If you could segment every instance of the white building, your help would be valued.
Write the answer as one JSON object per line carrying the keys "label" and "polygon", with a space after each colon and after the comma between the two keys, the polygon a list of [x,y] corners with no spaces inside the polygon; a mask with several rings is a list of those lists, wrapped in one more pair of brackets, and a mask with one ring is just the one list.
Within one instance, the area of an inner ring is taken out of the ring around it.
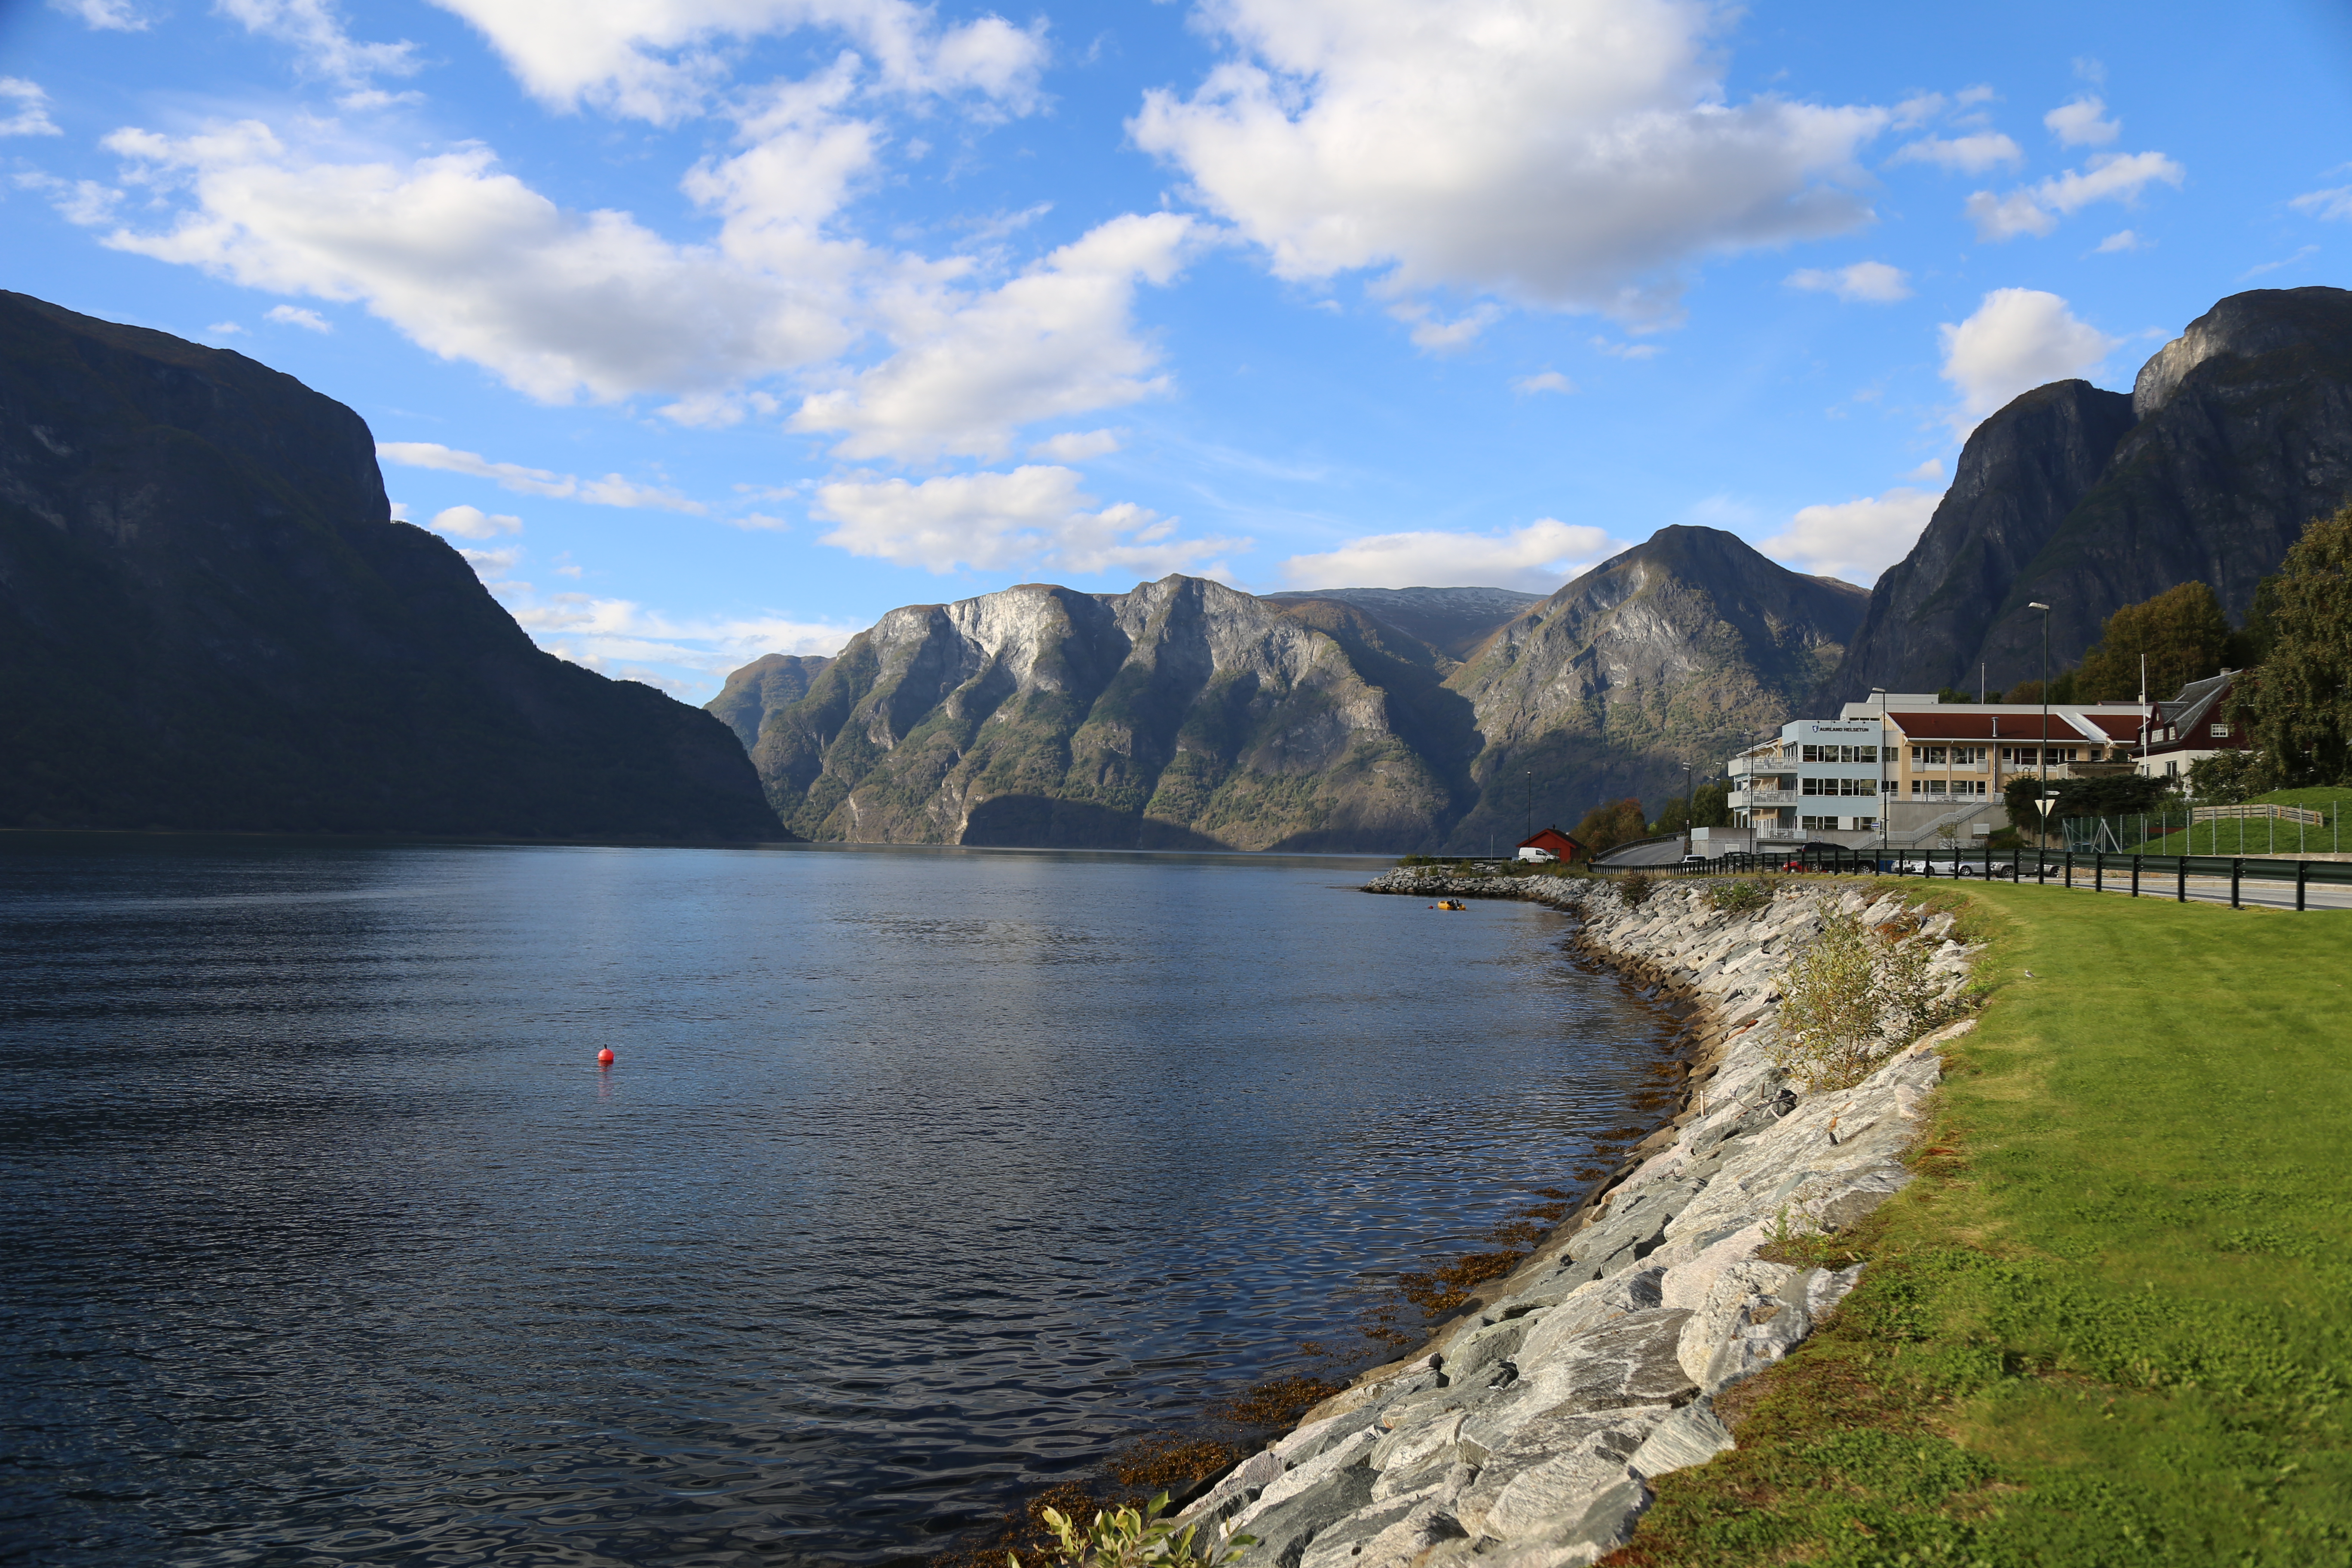
{"label": "white building", "polygon": [[2148,710],[2137,702],[2053,705],[2045,711],[2040,704],[1944,704],[1932,694],[1886,693],[1846,704],[1836,720],[1801,720],[1783,726],[1780,735],[1736,755],[1728,764],[1734,824],[1749,831],[1759,850],[1811,841],[1902,848],[1974,843],[2009,822],[2001,794],[2009,779],[2024,771],[2055,780],[2130,771],[2146,738]]}

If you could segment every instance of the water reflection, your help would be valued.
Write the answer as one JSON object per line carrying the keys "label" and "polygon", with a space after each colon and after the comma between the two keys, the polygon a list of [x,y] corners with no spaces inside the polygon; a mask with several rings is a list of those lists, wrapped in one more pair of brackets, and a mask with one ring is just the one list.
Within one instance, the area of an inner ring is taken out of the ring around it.
{"label": "water reflection", "polygon": [[66,837],[20,840],[0,858],[0,1061],[16,1093],[0,1107],[0,1170],[16,1204],[5,1344],[8,1543],[49,1563],[407,1563],[509,1555],[549,1563],[882,1563],[926,1550],[1018,1489],[1091,1466],[1112,1441],[1298,1362],[1301,1339],[1346,1340],[1386,1276],[1471,1244],[1623,1117],[1665,1021],[1560,956],[1561,918],[1514,904],[1446,916],[1343,890],[1366,868],[1313,858],[971,853],[560,849]]}

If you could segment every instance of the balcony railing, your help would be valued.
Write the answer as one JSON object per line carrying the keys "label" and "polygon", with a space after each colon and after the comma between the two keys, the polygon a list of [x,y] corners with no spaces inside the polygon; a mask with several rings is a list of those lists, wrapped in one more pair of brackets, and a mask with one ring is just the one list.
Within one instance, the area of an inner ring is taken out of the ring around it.
{"label": "balcony railing", "polygon": [[1746,791],[1732,792],[1728,805],[1737,808],[1796,805],[1803,798],[1798,791],[1771,789],[1753,789]]}

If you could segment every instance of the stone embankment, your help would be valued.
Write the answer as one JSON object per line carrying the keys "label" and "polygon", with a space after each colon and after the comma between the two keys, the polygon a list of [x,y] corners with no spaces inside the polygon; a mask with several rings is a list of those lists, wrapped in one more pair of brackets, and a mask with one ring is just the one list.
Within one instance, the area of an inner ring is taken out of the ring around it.
{"label": "stone embankment", "polygon": [[1854,1089],[1809,1092],[1773,1064],[1781,979],[1795,953],[1838,912],[1931,944],[1948,995],[1958,998],[1974,952],[1948,937],[1950,916],[1914,921],[1892,895],[1871,904],[1846,886],[1784,889],[1748,913],[1715,910],[1700,884],[1662,888],[1635,908],[1605,880],[1429,877],[1397,871],[1367,889],[1413,895],[1528,897],[1580,912],[1583,948],[1697,1005],[1701,1050],[1684,1110],[1520,1267],[1443,1326],[1421,1355],[1370,1372],[1192,1503],[1184,1517],[1257,1538],[1240,1561],[1247,1568],[1419,1568],[1459,1559],[1497,1568],[1560,1568],[1589,1563],[1627,1540],[1651,1500],[1654,1479],[1735,1446],[1713,1396],[1788,1353],[1853,1287],[1860,1266],[1837,1272],[1765,1259],[1787,1234],[1833,1232],[1860,1219],[1910,1179],[1901,1158],[1940,1069],[1937,1043],[1971,1026],[1965,1020],[1892,1053]]}

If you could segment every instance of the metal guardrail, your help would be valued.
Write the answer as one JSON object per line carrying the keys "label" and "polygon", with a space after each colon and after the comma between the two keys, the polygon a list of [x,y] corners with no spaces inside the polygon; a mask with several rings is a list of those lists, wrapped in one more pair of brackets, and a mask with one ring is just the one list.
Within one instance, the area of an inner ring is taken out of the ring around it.
{"label": "metal guardrail", "polygon": [[2352,863],[2240,857],[2164,856],[2012,849],[2003,854],[1961,849],[1887,854],[1872,850],[1815,848],[1780,854],[1732,853],[1698,866],[1666,866],[1643,868],[1655,875],[1717,875],[1790,870],[1937,876],[1939,864],[1953,879],[1988,879],[2087,888],[2097,892],[2127,887],[2130,896],[2170,897],[2186,903],[2189,877],[2229,879],[2231,908],[2241,907],[2244,882],[2293,883],[2297,910],[2305,910],[2307,889],[2314,884],[2352,885]]}

